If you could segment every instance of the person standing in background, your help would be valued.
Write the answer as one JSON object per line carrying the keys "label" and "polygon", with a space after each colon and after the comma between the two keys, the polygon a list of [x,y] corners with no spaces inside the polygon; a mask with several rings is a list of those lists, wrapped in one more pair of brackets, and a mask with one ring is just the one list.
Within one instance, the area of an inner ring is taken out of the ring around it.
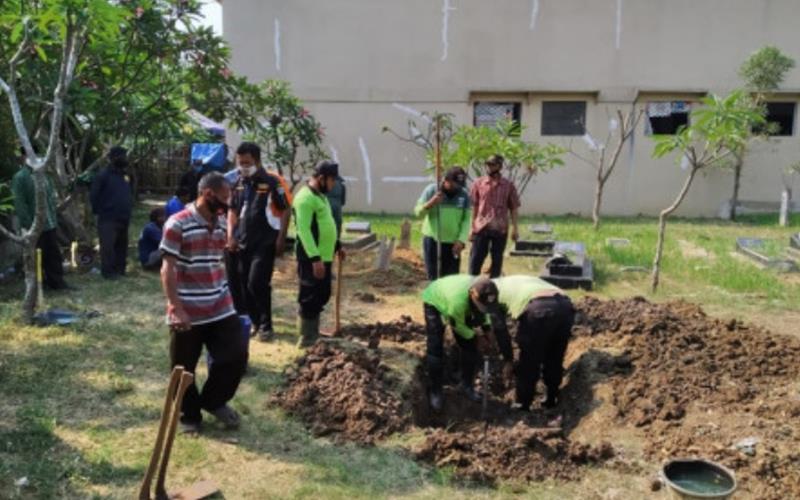
{"label": "person standing in background", "polygon": [[343,213],[343,208],[346,203],[346,188],[344,179],[339,174],[339,165],[334,162],[325,162],[335,168],[336,174],[336,179],[333,188],[326,194],[329,201],[334,219],[337,229],[337,233],[340,239],[342,235]]}
{"label": "person standing in background", "polygon": [[113,146],[108,153],[109,165],[100,172],[94,179],[91,187],[90,198],[93,212],[97,217],[98,234],[100,243],[101,265],[101,273],[104,278],[113,280],[125,275],[126,270],[128,243],[128,232],[133,206],[133,197],[131,187],[130,177],[127,170],[129,166],[126,149],[120,146]]}
{"label": "person standing in background", "polygon": [[498,278],[502,273],[503,257],[509,234],[509,213],[511,220],[511,239],[516,242],[519,234],[518,225],[518,211],[520,204],[518,193],[513,183],[501,176],[504,160],[501,155],[494,155],[486,161],[487,175],[479,178],[473,183],[470,194],[473,210],[472,226],[470,235],[471,247],[469,267],[469,273],[476,276],[481,274],[482,268],[487,255],[491,253],[490,278]]}

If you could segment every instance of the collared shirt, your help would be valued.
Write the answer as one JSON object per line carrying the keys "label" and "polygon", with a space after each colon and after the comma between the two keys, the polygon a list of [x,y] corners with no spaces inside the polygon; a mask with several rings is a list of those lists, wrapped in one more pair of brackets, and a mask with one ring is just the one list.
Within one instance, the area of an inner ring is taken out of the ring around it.
{"label": "collared shirt", "polygon": [[509,218],[509,211],[519,208],[520,202],[515,185],[510,181],[502,177],[496,180],[484,175],[474,182],[471,189],[470,195],[476,214],[472,222],[472,233],[476,234],[486,229],[502,234],[508,234]]}
{"label": "collared shirt", "polygon": [[218,216],[213,224],[205,220],[193,203],[183,210],[168,219],[165,225],[160,249],[163,254],[176,257],[177,277],[177,293],[183,307],[190,319],[192,325],[206,324],[223,319],[235,313],[224,266],[224,254],[227,238],[224,217]]}
{"label": "collared shirt", "polygon": [[277,174],[259,167],[255,174],[249,177],[226,174],[226,179],[233,180],[233,193],[231,207],[237,214],[238,222],[234,230],[237,239],[244,248],[252,247],[256,248],[263,244],[270,244],[274,243],[281,228],[281,215],[291,206],[291,194],[284,180]]}
{"label": "collared shirt", "polygon": [[468,240],[470,225],[470,198],[466,190],[462,188],[452,195],[446,195],[440,204],[430,209],[425,209],[425,205],[439,192],[438,186],[434,183],[426,187],[418,200],[414,210],[415,215],[424,217],[422,232],[424,236],[428,236],[442,243],[452,243],[458,241],[464,243]]}
{"label": "collared shirt", "polygon": [[[36,211],[35,202],[35,188],[33,178],[33,173],[30,167],[24,165],[13,177],[11,187],[14,203],[15,211],[21,227],[24,229],[28,229],[32,226]],[[42,229],[45,231],[57,228],[56,201],[53,186],[49,179],[45,176],[46,186],[45,213]]]}

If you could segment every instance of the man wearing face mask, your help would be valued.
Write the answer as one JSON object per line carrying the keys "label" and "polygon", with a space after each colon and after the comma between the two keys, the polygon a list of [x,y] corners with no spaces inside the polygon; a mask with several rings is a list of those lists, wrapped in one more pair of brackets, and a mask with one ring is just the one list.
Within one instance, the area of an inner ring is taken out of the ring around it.
{"label": "man wearing face mask", "polygon": [[228,254],[237,261],[235,269],[229,269],[231,275],[236,275],[236,280],[243,302],[259,340],[266,342],[274,339],[271,305],[271,282],[276,255],[284,246],[289,213],[288,194],[275,175],[268,173],[261,165],[261,151],[258,145],[244,141],[237,150],[236,159],[239,176],[234,185],[231,205],[228,215]]}
{"label": "man wearing face mask", "polygon": [[341,248],[331,207],[326,195],[334,186],[338,172],[338,165],[330,161],[321,161],[316,167],[309,181],[296,195],[293,205],[297,237],[296,251],[299,287],[298,300],[299,306],[298,329],[299,338],[298,346],[304,348],[313,345],[319,336],[320,316],[331,295],[332,265],[334,254],[338,254],[339,259],[343,260],[345,256]]}
{"label": "man wearing face mask", "polygon": [[214,361],[209,366],[208,378],[200,392],[194,384],[186,391],[181,408],[181,425],[184,432],[196,433],[201,430],[202,416],[201,409],[211,413],[229,429],[238,428],[241,418],[228,404],[235,394],[245,369],[247,358],[247,345],[240,340],[240,322],[235,312],[223,265],[224,252],[227,241],[225,221],[230,195],[229,185],[221,173],[211,172],[200,179],[198,200],[170,218],[166,223],[160,248],[163,258],[161,272],[162,286],[167,300],[167,318],[171,333],[170,354],[172,367],[180,365],[193,374],[204,346]]}
{"label": "man wearing face mask", "polygon": [[469,273],[473,275],[480,275],[486,257],[491,252],[490,278],[496,278],[502,274],[503,255],[508,238],[509,224],[509,213],[511,218],[511,238],[516,242],[518,238],[518,210],[520,206],[519,196],[513,183],[501,175],[504,159],[499,155],[494,155],[486,161],[487,175],[479,178],[472,185],[470,196],[473,207],[473,215],[470,239],[472,246],[470,254]]}
{"label": "man wearing face mask", "polygon": [[[469,196],[465,188],[466,173],[461,167],[452,167],[446,173],[441,187],[434,184],[427,186],[418,200],[414,212],[417,217],[424,216],[423,227],[423,254],[428,280],[459,273],[460,257],[468,237],[470,225],[470,203]],[[441,245],[441,257],[437,254]]]}
{"label": "man wearing face mask", "polygon": [[125,275],[128,245],[128,231],[133,205],[133,200],[131,188],[131,180],[127,170],[128,166],[127,152],[123,147],[115,146],[110,149],[108,155],[109,165],[100,172],[94,179],[91,187],[90,198],[93,212],[97,217],[97,227],[100,246],[101,262],[101,273],[104,278],[113,280]]}

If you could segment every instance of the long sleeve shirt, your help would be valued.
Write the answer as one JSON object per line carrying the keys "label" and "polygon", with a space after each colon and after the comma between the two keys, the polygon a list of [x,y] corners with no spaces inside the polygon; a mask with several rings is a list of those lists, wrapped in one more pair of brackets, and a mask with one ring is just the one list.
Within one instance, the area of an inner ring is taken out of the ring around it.
{"label": "long sleeve shirt", "polygon": [[[13,176],[11,187],[14,203],[15,211],[21,227],[26,230],[32,226],[36,211],[35,194],[35,189],[32,170],[28,167],[24,166]],[[43,228],[44,231],[55,229],[57,226],[57,217],[56,212],[57,206],[55,192],[51,182],[46,177],[46,199],[45,218]]]}
{"label": "long sleeve shirt", "polygon": [[111,220],[126,222],[130,220],[133,206],[133,198],[130,181],[130,177],[125,171],[109,166],[101,171],[94,179],[91,187],[90,198],[93,211],[100,219]]}
{"label": "long sleeve shirt", "polygon": [[422,231],[423,235],[431,238],[442,243],[453,243],[457,241],[464,243],[468,240],[470,228],[470,202],[469,195],[465,189],[461,189],[453,196],[446,195],[440,204],[429,209],[424,208],[428,201],[435,196],[438,191],[438,186],[434,183],[426,187],[417,202],[414,212],[417,217],[424,217]]}
{"label": "long sleeve shirt", "polygon": [[475,335],[474,328],[487,324],[489,318],[485,315],[470,309],[469,289],[478,277],[467,275],[452,275],[432,281],[422,293],[422,299],[424,303],[434,307],[441,315],[446,323],[450,324],[456,334],[465,339],[472,339]]}
{"label": "long sleeve shirt", "polygon": [[326,196],[315,191],[308,186],[304,186],[294,198],[293,207],[298,243],[296,247],[296,253],[298,260],[332,262],[334,254],[338,246],[338,239],[336,226],[329,202]]}

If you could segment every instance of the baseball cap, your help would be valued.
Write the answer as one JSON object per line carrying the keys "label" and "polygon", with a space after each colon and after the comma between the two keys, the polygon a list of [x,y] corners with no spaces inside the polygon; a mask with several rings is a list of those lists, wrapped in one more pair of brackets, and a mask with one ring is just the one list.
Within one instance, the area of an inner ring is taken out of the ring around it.
{"label": "baseball cap", "polygon": [[470,290],[474,290],[477,295],[477,301],[476,305],[481,312],[492,314],[499,311],[499,305],[498,300],[499,292],[495,283],[491,280],[487,278],[479,278],[471,285]]}
{"label": "baseball cap", "polygon": [[466,179],[467,175],[464,169],[460,167],[453,167],[448,169],[444,176],[445,180],[456,183],[463,187],[466,183]]}
{"label": "baseball cap", "polygon": [[338,163],[328,160],[324,160],[319,162],[316,166],[314,170],[314,176],[319,176],[338,177]]}

